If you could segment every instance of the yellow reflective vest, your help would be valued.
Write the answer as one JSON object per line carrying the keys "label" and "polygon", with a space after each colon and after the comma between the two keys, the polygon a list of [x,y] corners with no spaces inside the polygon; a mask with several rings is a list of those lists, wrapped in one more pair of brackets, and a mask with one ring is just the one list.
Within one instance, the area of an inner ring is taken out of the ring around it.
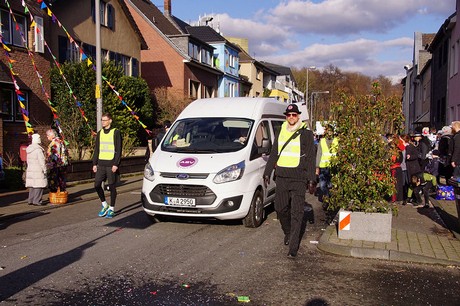
{"label": "yellow reflective vest", "polygon": [[110,132],[106,134],[102,129],[100,133],[99,134],[100,138],[99,139],[99,159],[102,160],[111,160],[114,158],[115,154],[115,149],[114,136],[115,128],[114,128],[110,130]]}
{"label": "yellow reflective vest", "polygon": [[[296,137],[291,140],[286,146],[281,153],[280,152],[284,145],[289,139],[295,131],[291,132],[287,130],[287,122],[283,122],[280,133],[278,139],[278,153],[280,155],[277,162],[277,166],[290,168],[294,168],[300,165],[300,161],[301,149],[300,138],[300,134]],[[301,124],[300,128],[304,128],[305,124]]]}
{"label": "yellow reflective vest", "polygon": [[321,150],[321,154],[322,153],[319,165],[320,168],[327,168],[331,165],[330,164],[331,157],[336,155],[337,151],[338,143],[338,139],[334,138],[331,144],[331,148],[328,147],[327,143],[325,138],[321,138],[320,142]]}

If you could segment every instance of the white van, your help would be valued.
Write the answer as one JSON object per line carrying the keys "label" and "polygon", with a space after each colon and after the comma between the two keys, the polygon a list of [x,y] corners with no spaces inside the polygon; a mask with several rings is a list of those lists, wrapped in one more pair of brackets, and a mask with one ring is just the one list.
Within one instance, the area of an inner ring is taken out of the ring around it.
{"label": "white van", "polygon": [[183,110],[164,137],[145,167],[141,199],[144,210],[149,216],[177,216],[191,218],[202,217],[222,220],[235,219],[243,219],[243,224],[248,227],[257,227],[262,223],[264,216],[264,208],[274,200],[275,184],[272,179],[267,189],[264,188],[262,177],[275,135],[285,120],[283,113],[287,105],[270,98],[212,98],[195,100]]}

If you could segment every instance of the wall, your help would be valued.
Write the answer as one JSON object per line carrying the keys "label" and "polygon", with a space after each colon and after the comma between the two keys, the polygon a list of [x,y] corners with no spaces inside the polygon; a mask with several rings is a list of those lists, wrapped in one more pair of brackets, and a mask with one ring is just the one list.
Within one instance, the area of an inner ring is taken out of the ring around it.
{"label": "wall", "polygon": [[[75,161],[71,163],[68,167],[67,180],[69,182],[85,180],[94,179],[94,173],[92,170],[92,160],[86,160],[84,161]],[[143,172],[146,163],[144,160],[144,156],[136,156],[134,157],[126,157],[122,159],[119,170],[121,174],[127,174],[134,173]]]}
{"label": "wall", "polygon": [[[448,89],[447,116],[446,114],[447,124],[448,124],[454,121],[460,120],[460,68],[460,28],[460,21],[457,15],[457,21],[451,33],[450,48],[450,52],[455,50],[457,59],[456,66],[456,70],[457,72],[448,79]],[[457,0],[457,11],[460,7],[460,0]],[[449,56],[449,61],[453,60],[453,56]],[[453,49],[454,45],[456,49]],[[454,65],[454,63],[451,64]]]}

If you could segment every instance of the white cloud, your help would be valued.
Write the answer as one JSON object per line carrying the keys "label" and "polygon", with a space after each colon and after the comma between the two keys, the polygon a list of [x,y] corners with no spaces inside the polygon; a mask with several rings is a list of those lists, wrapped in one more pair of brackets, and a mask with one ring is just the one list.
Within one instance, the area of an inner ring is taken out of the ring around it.
{"label": "white cloud", "polygon": [[455,5],[452,4],[452,0],[388,0],[384,1],[378,0],[327,0],[317,3],[310,0],[305,1],[297,0],[281,2],[278,6],[271,10],[266,18],[267,23],[277,24],[283,27],[287,27],[292,31],[301,33],[303,32],[333,35],[338,35],[368,32],[374,32],[378,33],[385,32],[417,14],[440,14],[447,17],[455,11]]}
{"label": "white cloud", "polygon": [[409,45],[412,46],[412,41],[408,38],[402,38],[382,42],[375,40],[360,39],[336,44],[314,44],[301,50],[287,54],[267,56],[260,60],[271,62],[290,67],[298,67],[315,66],[319,68],[325,67],[332,64],[344,71],[358,72],[375,77],[381,75],[387,76],[394,81],[399,81],[402,77],[403,67],[407,62],[399,60],[378,60],[378,53],[388,52],[392,48],[404,48]]}
{"label": "white cloud", "polygon": [[[423,18],[430,18],[436,15],[446,19],[455,9],[455,3],[451,0],[326,0],[322,1],[304,0],[282,0],[274,9],[257,11],[252,19],[233,18],[227,14],[214,15],[214,22],[217,22],[224,35],[247,38],[249,43],[249,53],[257,59],[271,62],[282,65],[300,67],[312,66],[323,67],[332,64],[345,71],[354,71],[373,76],[384,75],[395,80],[401,78],[404,65],[412,61],[413,37],[398,37],[399,30],[402,30],[413,17],[425,14]],[[394,30],[391,34],[379,35]]]}

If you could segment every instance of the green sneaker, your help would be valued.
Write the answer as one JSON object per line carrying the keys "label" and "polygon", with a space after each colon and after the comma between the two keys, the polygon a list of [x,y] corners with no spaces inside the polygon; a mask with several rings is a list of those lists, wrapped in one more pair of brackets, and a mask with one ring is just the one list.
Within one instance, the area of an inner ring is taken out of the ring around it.
{"label": "green sneaker", "polygon": [[113,218],[115,216],[115,212],[113,210],[109,209],[108,209],[106,214],[105,217],[106,218]]}
{"label": "green sneaker", "polygon": [[106,206],[106,207],[102,205],[102,209],[100,211],[98,215],[99,217],[103,217],[106,216],[107,212],[108,214],[109,206]]}

